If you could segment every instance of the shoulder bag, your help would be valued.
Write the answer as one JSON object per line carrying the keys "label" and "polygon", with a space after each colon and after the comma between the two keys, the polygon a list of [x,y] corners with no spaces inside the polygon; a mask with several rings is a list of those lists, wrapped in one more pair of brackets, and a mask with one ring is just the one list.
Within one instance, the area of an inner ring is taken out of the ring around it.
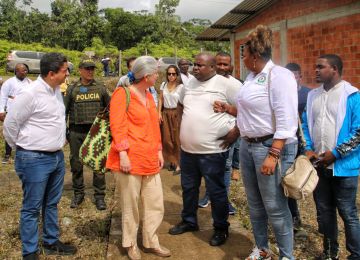
{"label": "shoulder bag", "polygon": [[[319,177],[316,170],[308,158],[304,155],[299,155],[294,161],[291,167],[286,171],[285,175],[282,179],[281,183],[283,187],[285,196],[295,199],[303,199],[307,197],[312,194],[317,185]],[[300,137],[301,143],[304,147],[306,143],[302,129],[301,124],[300,118],[298,116],[298,129]],[[269,72],[268,87],[268,91],[270,106],[271,106],[270,94],[271,72],[273,68],[271,68]],[[281,157],[278,163],[278,165],[281,172]],[[275,115],[273,112],[273,121],[275,124]]]}
{"label": "shoulder bag", "polygon": [[[110,130],[109,113],[109,103],[105,109],[97,114],[95,119],[79,151],[79,157],[81,162],[85,165],[91,168],[93,171],[105,173],[107,168],[105,167],[108,153],[110,149],[112,139]],[[130,93],[128,87],[123,87],[125,91],[126,95],[126,109],[127,111],[130,101]]]}

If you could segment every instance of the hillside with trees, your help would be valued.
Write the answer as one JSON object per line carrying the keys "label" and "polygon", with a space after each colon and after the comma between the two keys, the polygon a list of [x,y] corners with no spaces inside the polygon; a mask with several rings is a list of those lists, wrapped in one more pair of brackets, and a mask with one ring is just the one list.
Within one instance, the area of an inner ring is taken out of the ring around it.
{"label": "hillside with trees", "polygon": [[192,58],[194,54],[204,50],[211,51],[228,50],[228,43],[201,42],[195,41],[195,36],[212,23],[208,20],[194,18],[184,22],[174,13],[181,0],[160,0],[155,6],[155,13],[151,13],[146,10],[141,10],[133,12],[128,12],[121,8],[109,8],[98,10],[98,0],[56,0],[51,3],[51,13],[43,13],[32,7],[32,0],[0,0],[0,46],[1,69],[3,70],[7,53],[10,49],[35,50],[39,51],[60,50],[69,50],[68,54],[75,65],[85,51],[94,51],[97,58],[105,54],[115,57],[122,51],[123,57],[148,54],[156,57],[169,56]]}

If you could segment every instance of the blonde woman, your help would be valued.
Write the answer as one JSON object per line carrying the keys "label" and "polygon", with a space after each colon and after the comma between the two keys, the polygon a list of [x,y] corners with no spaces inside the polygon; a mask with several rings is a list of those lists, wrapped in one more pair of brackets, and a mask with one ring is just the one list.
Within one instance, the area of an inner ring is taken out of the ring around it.
{"label": "blonde woman", "polygon": [[179,119],[177,108],[181,90],[182,90],[183,86],[180,82],[181,82],[180,73],[179,69],[174,65],[170,65],[166,71],[167,82],[163,83],[160,90],[160,96],[158,110],[161,126],[162,139],[164,159],[171,164],[170,165],[169,169],[174,171],[174,175],[180,174],[180,168],[179,164],[180,156],[180,141],[179,137],[180,125],[180,117]]}
{"label": "blonde woman", "polygon": [[131,85],[128,87],[130,91],[130,102],[127,109],[125,88],[118,88],[113,94],[110,105],[110,126],[113,139],[106,166],[118,175],[121,191],[122,223],[122,244],[127,250],[130,259],[141,259],[141,254],[137,245],[137,236],[140,218],[139,211],[139,205],[140,199],[143,207],[142,226],[142,235],[145,251],[161,257],[167,257],[171,255],[170,251],[159,244],[157,231],[163,219],[164,209],[162,185],[159,173],[164,161],[162,153],[162,149],[157,109],[153,98],[147,89],[154,84],[158,77],[158,67],[157,62],[153,57],[143,56],[136,59],[132,67],[130,79]]}

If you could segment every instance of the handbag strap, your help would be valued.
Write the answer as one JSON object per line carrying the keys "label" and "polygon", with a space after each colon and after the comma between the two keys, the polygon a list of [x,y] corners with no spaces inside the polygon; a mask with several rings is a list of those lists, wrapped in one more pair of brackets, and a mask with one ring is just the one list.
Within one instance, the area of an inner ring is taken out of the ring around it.
{"label": "handbag strap", "polygon": [[128,111],[128,109],[130,102],[130,91],[128,87],[123,87],[125,91],[126,95],[126,111]]}
{"label": "handbag strap", "polygon": [[[126,111],[128,111],[128,109],[130,102],[130,89],[129,91],[128,87],[119,86],[120,89],[120,87],[123,88],[125,90],[126,98]],[[103,111],[99,112],[99,114],[104,114],[108,112],[109,112],[110,105],[110,101],[106,107],[105,107]]]}

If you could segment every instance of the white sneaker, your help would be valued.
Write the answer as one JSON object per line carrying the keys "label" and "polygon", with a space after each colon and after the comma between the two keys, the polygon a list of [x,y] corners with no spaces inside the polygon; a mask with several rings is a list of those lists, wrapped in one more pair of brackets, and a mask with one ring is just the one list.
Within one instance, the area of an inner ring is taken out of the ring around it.
{"label": "white sneaker", "polygon": [[271,260],[272,253],[271,252],[269,249],[260,249],[256,246],[253,250],[252,253],[244,260]]}

